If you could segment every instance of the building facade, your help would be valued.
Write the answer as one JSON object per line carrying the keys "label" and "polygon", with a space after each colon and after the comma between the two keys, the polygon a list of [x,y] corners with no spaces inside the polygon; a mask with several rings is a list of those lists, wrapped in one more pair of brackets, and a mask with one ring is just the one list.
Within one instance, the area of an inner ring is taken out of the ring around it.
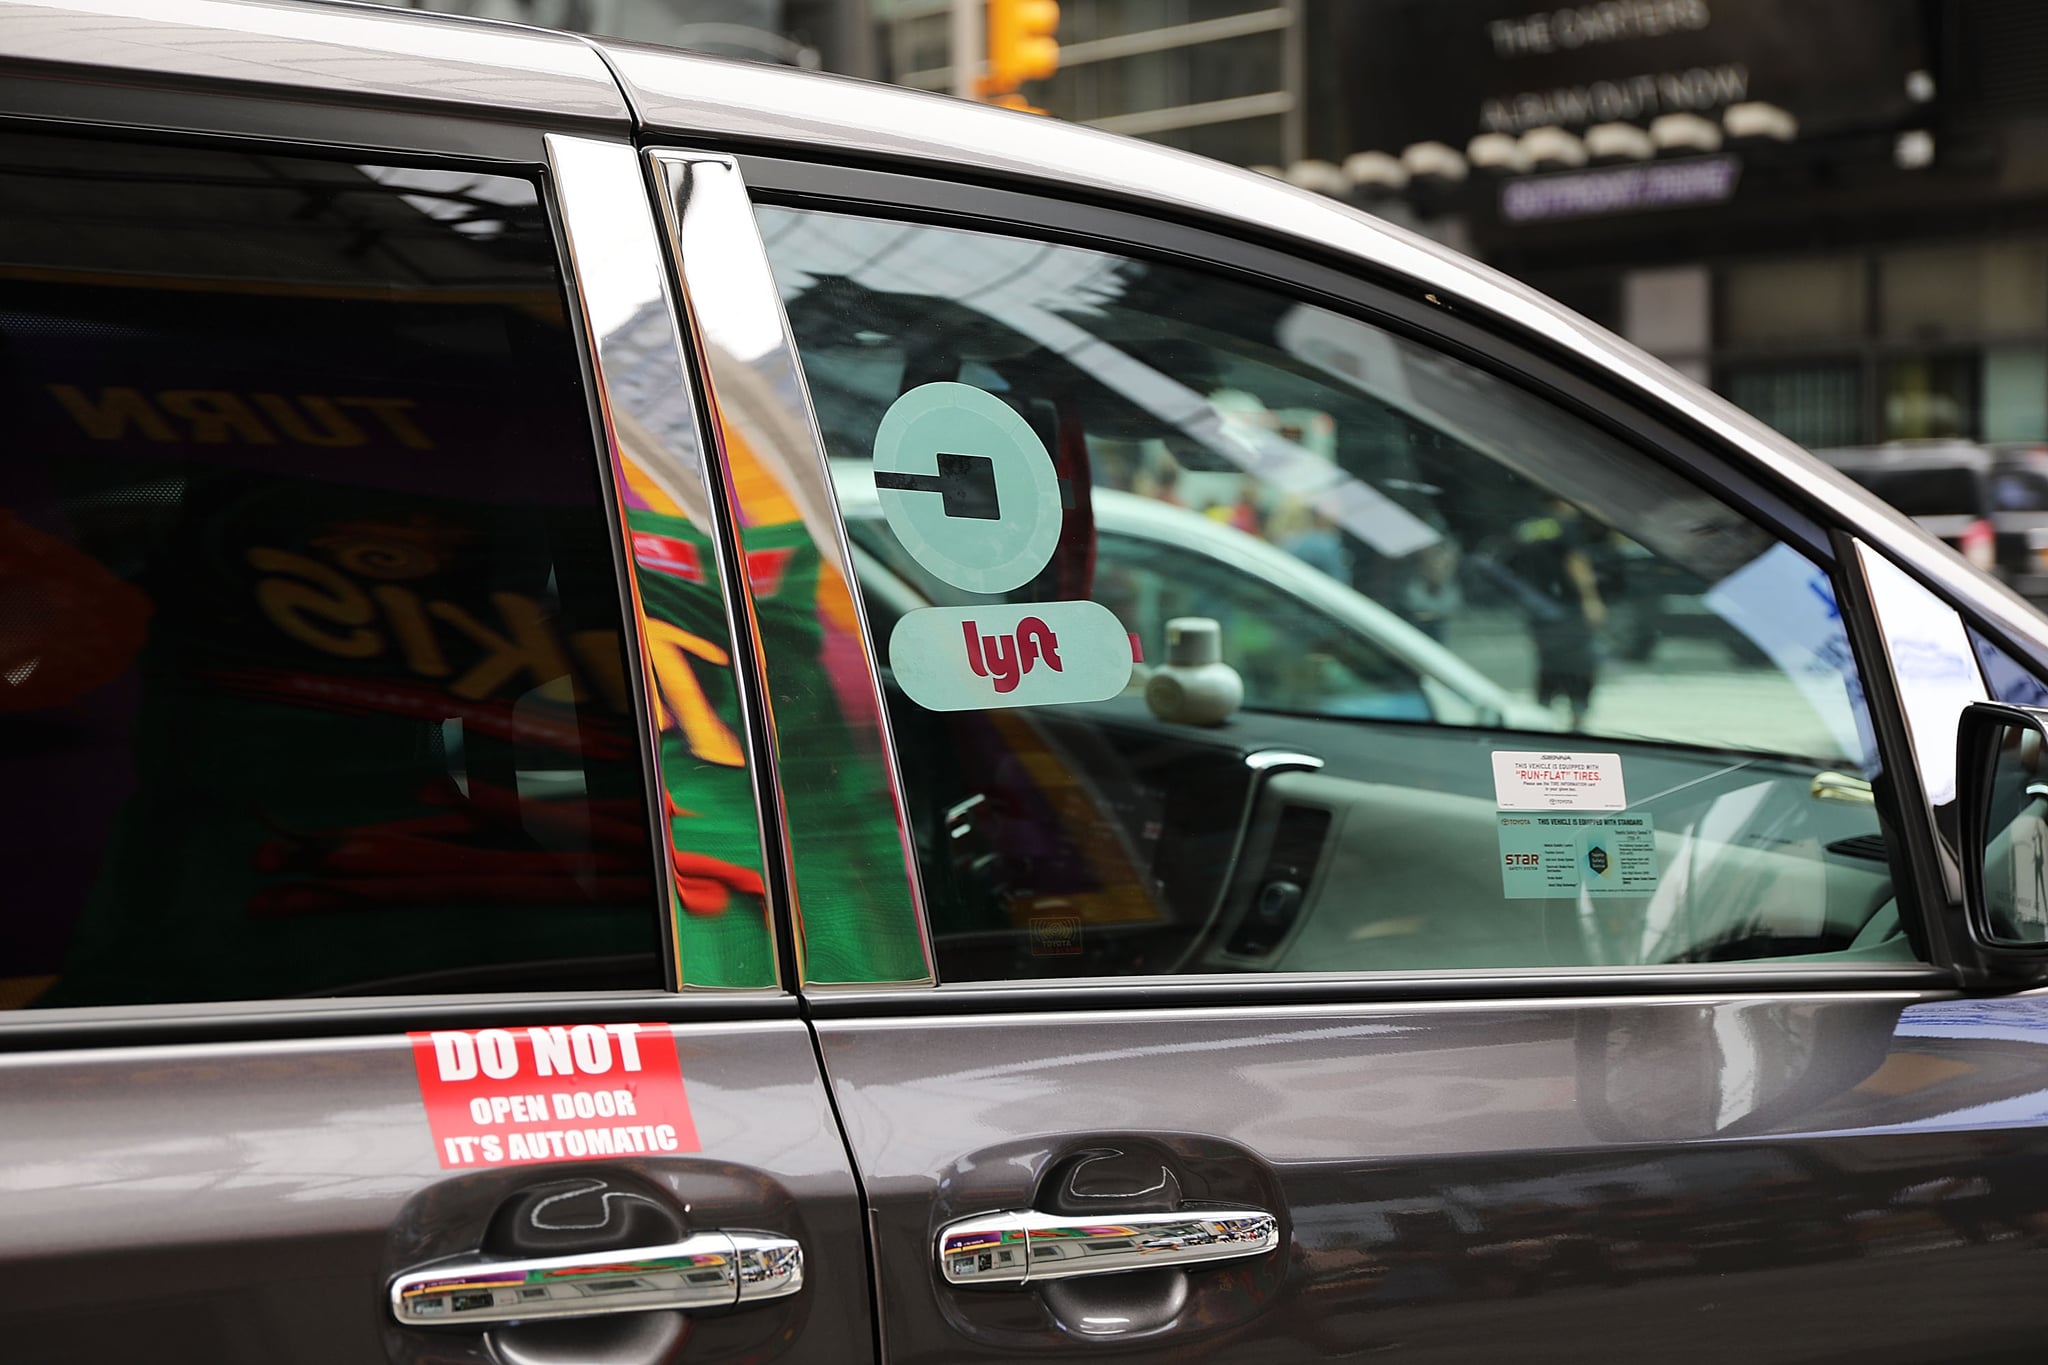
{"label": "building facade", "polygon": [[[1341,193],[1461,226],[1468,248],[1694,374],[1803,444],[1819,447],[1947,437],[2025,443],[2048,440],[2048,9],[2031,0],[1639,0],[1532,9],[1525,0],[1378,0],[1366,6],[1323,0],[1310,21],[1318,34],[1307,100],[1311,159],[1348,174]],[[1434,54],[1424,81],[1411,58]]]}
{"label": "building facade", "polygon": [[[1243,165],[1285,164],[1302,158],[1308,142],[1304,93],[1309,28],[1305,0],[1062,0],[1059,30],[1061,65],[1058,74],[1028,91],[1033,101],[1054,116],[1140,137]],[[954,88],[949,46],[952,0],[868,0],[877,30],[878,76],[896,83],[935,91]]]}
{"label": "building facade", "polygon": [[[1995,442],[2048,442],[2048,5],[2032,0],[1595,0],[1538,7],[1529,0],[1064,0],[1060,73],[1026,93],[1053,114],[1275,172],[1431,233],[1536,285],[1714,386],[1804,444],[1820,447],[1955,436]],[[871,0],[879,76],[910,85],[947,90],[949,0]]]}
{"label": "building facade", "polygon": [[[1532,283],[1708,383],[1802,443],[1819,448],[1925,437],[2048,443],[2048,4],[2036,0],[1488,0],[1062,0],[1060,71],[1025,94],[1053,115],[1267,170],[1427,232]],[[952,0],[401,0],[405,3],[845,72],[932,90],[951,90]]]}

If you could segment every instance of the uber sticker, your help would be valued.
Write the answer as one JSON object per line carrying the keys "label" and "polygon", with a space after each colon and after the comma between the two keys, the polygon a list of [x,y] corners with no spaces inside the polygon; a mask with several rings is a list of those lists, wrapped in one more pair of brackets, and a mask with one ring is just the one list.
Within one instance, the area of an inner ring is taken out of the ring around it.
{"label": "uber sticker", "polygon": [[1027,421],[999,397],[969,385],[944,380],[915,387],[894,401],[878,425],[873,454],[873,476],[882,512],[898,540],[923,568],[950,585],[981,594],[1001,594],[1029,582],[1045,568],[1059,543],[1064,513],[1060,483],[1052,458]]}
{"label": "uber sticker", "polygon": [[677,1050],[665,1024],[613,1024],[419,1032],[409,1034],[428,1120],[442,1168],[500,1166],[698,1151],[699,1141],[684,1090]]}
{"label": "uber sticker", "polygon": [[1658,888],[1658,870],[1653,819],[1647,815],[1578,815],[1519,814],[1504,812],[1497,815],[1504,898],[1527,899],[1577,897],[1582,891],[1591,896],[1648,896]]}
{"label": "uber sticker", "polygon": [[1495,751],[1491,756],[1498,808],[1505,810],[1619,810],[1627,808],[1620,755],[1612,753],[1578,753]]}

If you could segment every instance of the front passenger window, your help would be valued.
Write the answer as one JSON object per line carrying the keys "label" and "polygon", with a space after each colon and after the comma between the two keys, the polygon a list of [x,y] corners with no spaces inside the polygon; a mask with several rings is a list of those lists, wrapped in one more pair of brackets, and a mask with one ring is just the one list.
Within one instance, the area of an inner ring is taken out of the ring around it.
{"label": "front passenger window", "polygon": [[1831,580],[1814,558],[1647,455],[1542,398],[1415,341],[1275,290],[1169,263],[950,228],[763,206],[758,212],[822,426],[888,696],[943,976],[951,980],[1173,972],[1392,970],[1906,958],[1872,783],[1880,774]]}

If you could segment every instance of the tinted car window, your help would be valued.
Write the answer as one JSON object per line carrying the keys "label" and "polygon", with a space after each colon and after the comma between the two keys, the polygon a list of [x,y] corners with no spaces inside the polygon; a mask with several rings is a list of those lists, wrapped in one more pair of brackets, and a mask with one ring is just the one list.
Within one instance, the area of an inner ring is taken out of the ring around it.
{"label": "tinted car window", "polygon": [[499,176],[10,135],[0,140],[0,395],[0,789],[9,891],[0,901],[0,1004],[51,1006],[334,993],[661,983],[643,773],[630,722],[617,586],[585,404],[544,212],[530,183]]}
{"label": "tinted car window", "polygon": [[[758,211],[818,412],[886,683],[943,975],[953,979],[1146,972],[1666,964],[1813,955],[1904,954],[1871,784],[1877,764],[1829,576],[1807,556],[1640,452],[1485,372],[1349,317],[1252,285],[1166,264],[988,234],[766,206]],[[1184,707],[1209,637],[1232,696],[1208,715]],[[1023,571],[983,571],[1040,528]]]}

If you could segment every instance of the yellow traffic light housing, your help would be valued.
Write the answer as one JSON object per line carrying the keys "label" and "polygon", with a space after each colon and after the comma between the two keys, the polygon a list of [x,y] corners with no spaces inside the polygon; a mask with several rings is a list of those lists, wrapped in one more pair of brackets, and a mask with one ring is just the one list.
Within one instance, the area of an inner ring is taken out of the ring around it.
{"label": "yellow traffic light housing", "polygon": [[1047,79],[1060,68],[1059,46],[1055,37],[1060,15],[1058,0],[989,0],[987,14],[988,74],[980,86],[985,97],[1012,94],[1025,82]]}

